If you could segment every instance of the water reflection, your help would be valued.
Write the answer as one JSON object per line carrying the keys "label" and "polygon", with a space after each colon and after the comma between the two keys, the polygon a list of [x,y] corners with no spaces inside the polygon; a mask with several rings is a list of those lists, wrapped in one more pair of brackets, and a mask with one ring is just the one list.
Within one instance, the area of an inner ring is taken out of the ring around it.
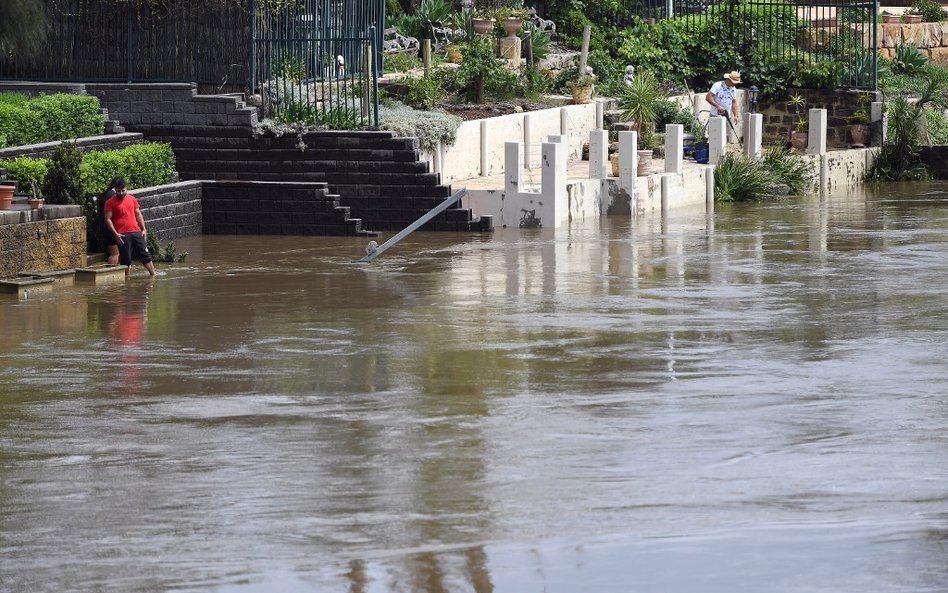
{"label": "water reflection", "polygon": [[943,401],[948,310],[948,185],[901,187],[901,193],[815,197],[783,203],[723,206],[715,213],[679,212],[664,222],[649,218],[477,237],[418,234],[370,266],[352,264],[364,240],[207,237],[181,242],[189,263],[167,267],[153,284],[134,279],[121,287],[79,287],[28,302],[0,302],[0,584],[12,591],[551,591],[933,591],[948,580],[944,542],[948,460],[940,436],[948,419]]}

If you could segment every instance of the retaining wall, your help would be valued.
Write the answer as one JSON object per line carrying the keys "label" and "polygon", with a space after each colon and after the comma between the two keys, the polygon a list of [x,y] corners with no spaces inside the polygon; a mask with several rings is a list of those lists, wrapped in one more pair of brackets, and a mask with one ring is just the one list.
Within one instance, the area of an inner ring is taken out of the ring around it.
{"label": "retaining wall", "polygon": [[72,207],[44,208],[46,212],[26,210],[0,212],[0,278],[9,278],[25,271],[48,271],[86,266],[88,248],[85,217],[76,217],[77,206]]}
{"label": "retaining wall", "polygon": [[931,169],[933,177],[937,179],[948,179],[948,146],[941,145],[939,146],[926,146],[922,147],[921,156],[922,161]]}
{"label": "retaining wall", "polygon": [[[838,148],[850,146],[849,127],[847,120],[858,108],[858,99],[861,94],[868,94],[871,101],[876,101],[876,94],[870,92],[841,90],[837,91],[804,89],[790,89],[789,94],[803,96],[807,103],[802,117],[808,117],[808,110],[814,108],[823,108],[827,110],[827,146]],[[757,111],[763,115],[763,131],[765,143],[770,144],[769,139],[788,140],[790,132],[796,129],[797,117],[789,107],[786,100],[774,101],[760,100]]]}
{"label": "retaining wall", "polygon": [[[121,133],[76,139],[75,142],[79,151],[85,152],[96,150],[116,150],[143,143],[143,135],[139,133]],[[0,160],[14,159],[18,157],[41,158],[50,158],[58,146],[63,143],[59,141],[51,142],[0,149]]]}

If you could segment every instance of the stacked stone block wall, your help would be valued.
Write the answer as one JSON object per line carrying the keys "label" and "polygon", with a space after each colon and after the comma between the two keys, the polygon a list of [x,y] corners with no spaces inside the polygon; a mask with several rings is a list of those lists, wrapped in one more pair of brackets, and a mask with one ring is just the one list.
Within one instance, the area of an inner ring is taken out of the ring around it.
{"label": "stacked stone block wall", "polygon": [[[879,53],[891,59],[895,56],[897,45],[910,44],[916,47],[931,60],[942,65],[948,66],[948,21],[937,23],[899,24],[880,24],[879,29]],[[871,47],[871,43],[866,45]]]}
{"label": "stacked stone block wall", "polygon": [[83,267],[86,263],[87,246],[86,237],[86,220],[82,217],[48,219],[14,224],[0,224],[0,278],[10,278],[27,271],[45,271]]}
{"label": "stacked stone block wall", "polygon": [[[82,152],[97,150],[117,150],[143,142],[143,135],[139,133],[123,133],[83,138],[75,140],[78,150]],[[52,156],[56,148],[63,142],[52,142],[14,147],[0,149],[0,160],[14,159],[18,157],[39,158],[48,158]]]}
{"label": "stacked stone block wall", "polygon": [[201,235],[203,227],[202,187],[201,182],[184,182],[135,190],[131,192],[139,202],[148,230],[163,242],[189,236]]}
{"label": "stacked stone block wall", "polygon": [[[875,93],[861,91],[796,89],[789,89],[788,95],[802,95],[806,101],[806,106],[803,111],[803,117],[808,117],[808,110],[812,108],[823,108],[827,110],[827,146],[833,148],[849,147],[850,143],[848,118],[858,109],[859,95],[868,94],[871,101],[876,101]],[[763,115],[763,139],[765,145],[788,141],[790,132],[796,129],[797,117],[785,98],[778,101],[763,100],[759,103],[757,111]]]}

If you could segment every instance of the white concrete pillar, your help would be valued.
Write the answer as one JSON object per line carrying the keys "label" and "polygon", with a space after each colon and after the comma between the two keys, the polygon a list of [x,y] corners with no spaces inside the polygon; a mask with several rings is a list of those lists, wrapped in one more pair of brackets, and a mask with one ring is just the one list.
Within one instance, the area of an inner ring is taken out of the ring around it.
{"label": "white concrete pillar", "polygon": [[665,141],[665,172],[679,174],[682,172],[683,164],[683,144],[684,126],[680,124],[666,124]]}
{"label": "white concrete pillar", "polygon": [[604,109],[602,101],[595,101],[595,121],[596,129],[604,129]]}
{"label": "white concrete pillar", "polygon": [[708,212],[712,212],[714,205],[714,182],[715,180],[714,175],[715,167],[712,165],[705,169],[706,193],[706,207]]}
{"label": "white concrete pillar", "polygon": [[432,168],[434,173],[442,173],[443,169],[443,148],[442,143],[440,139],[432,152]]}
{"label": "white concrete pillar", "polygon": [[884,102],[870,102],[870,122],[874,124],[877,122],[881,122],[881,138],[877,139],[880,145],[885,143],[887,136],[887,129],[884,112]]}
{"label": "white concrete pillar", "polygon": [[747,115],[746,121],[744,142],[745,154],[749,159],[756,160],[760,158],[762,154],[762,133],[763,115],[755,113]]}
{"label": "white concrete pillar", "polygon": [[670,180],[669,175],[661,175],[661,196],[660,198],[661,214],[663,221],[667,218],[669,208],[670,190]]}
{"label": "white concrete pillar", "polygon": [[541,199],[537,201],[537,209],[536,214],[542,225],[552,229],[560,223],[560,218],[568,218],[568,209],[566,185],[567,180],[566,161],[566,146],[558,142],[546,142],[541,145]]}
{"label": "white concrete pillar", "polygon": [[528,168],[532,168],[533,163],[532,158],[533,129],[533,117],[531,114],[527,113],[524,118],[523,138],[524,146],[524,162]]}
{"label": "white concrete pillar", "polygon": [[590,131],[589,152],[589,177],[593,179],[604,179],[610,176],[611,172],[611,165],[608,159],[608,131],[600,129]]}
{"label": "white concrete pillar", "polygon": [[486,121],[481,121],[480,126],[480,176],[486,176],[489,174],[488,169],[488,129]]}
{"label": "white concrete pillar", "polygon": [[521,142],[505,142],[504,175],[504,188],[505,194],[508,199],[515,197],[520,190],[522,185],[523,159],[523,154]]}
{"label": "white concrete pillar", "polygon": [[569,123],[568,112],[567,108],[563,107],[559,111],[560,119],[560,135],[568,138],[569,132]]}
{"label": "white concrete pillar", "polygon": [[808,114],[808,138],[807,153],[810,154],[822,155],[826,153],[827,121],[827,110],[820,108],[811,108]]}
{"label": "white concrete pillar", "polygon": [[619,156],[620,173],[619,178],[619,184],[620,188],[634,196],[635,183],[637,170],[637,132],[629,131],[620,131],[618,134]]}
{"label": "white concrete pillar", "polygon": [[714,165],[718,165],[726,153],[727,140],[726,129],[726,120],[722,117],[711,117],[708,122],[707,128],[709,147],[709,164]]}

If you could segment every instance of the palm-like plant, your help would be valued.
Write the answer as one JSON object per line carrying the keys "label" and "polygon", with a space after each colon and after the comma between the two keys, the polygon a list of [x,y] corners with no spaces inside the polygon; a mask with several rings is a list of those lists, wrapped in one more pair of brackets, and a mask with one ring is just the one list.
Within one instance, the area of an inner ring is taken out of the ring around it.
{"label": "palm-like plant", "polygon": [[642,140],[653,133],[661,98],[661,92],[653,74],[647,70],[641,70],[637,74],[630,85],[626,87],[623,94],[619,99],[619,106],[622,111],[623,120],[635,122],[635,128]]}

